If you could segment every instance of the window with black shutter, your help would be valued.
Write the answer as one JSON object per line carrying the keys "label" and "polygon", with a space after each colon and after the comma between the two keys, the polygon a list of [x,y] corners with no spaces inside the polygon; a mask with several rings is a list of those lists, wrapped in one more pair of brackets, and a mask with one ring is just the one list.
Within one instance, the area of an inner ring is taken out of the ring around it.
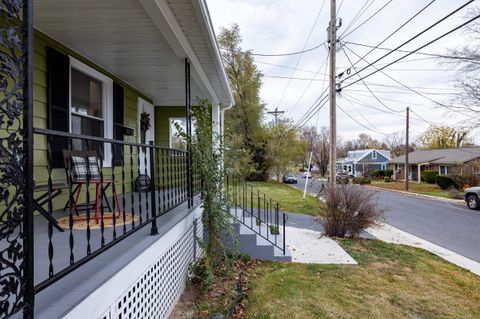
{"label": "window with black shutter", "polygon": [[[69,132],[69,95],[70,93],[69,82],[70,65],[68,56],[50,47],[47,47],[47,113],[48,119],[47,123],[48,129],[64,132]],[[63,159],[62,150],[67,148],[67,139],[59,137],[52,137],[50,141],[52,153],[52,168],[59,168],[64,166]]]}
{"label": "window with black shutter", "polygon": [[[124,139],[124,88],[120,85],[114,82],[113,85],[113,138],[116,140],[123,141]],[[118,166],[122,164],[122,145],[114,145],[114,165]]]}

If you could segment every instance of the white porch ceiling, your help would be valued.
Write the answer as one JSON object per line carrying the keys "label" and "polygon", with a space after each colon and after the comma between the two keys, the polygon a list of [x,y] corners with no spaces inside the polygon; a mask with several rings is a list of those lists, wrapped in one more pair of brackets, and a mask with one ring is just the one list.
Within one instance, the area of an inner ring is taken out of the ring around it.
{"label": "white porch ceiling", "polygon": [[[120,0],[34,0],[34,26],[43,32],[86,57],[152,98],[156,105],[185,105],[185,82],[184,59],[188,55],[172,48],[171,34],[168,42],[167,30],[160,31],[158,25],[152,21],[151,12],[147,14],[144,4],[153,0]],[[218,98],[218,102],[225,103],[228,94],[219,79],[218,69],[211,68],[215,63],[216,57],[207,51],[205,54],[197,50],[193,50],[202,57],[200,65],[192,65],[192,96],[206,97],[213,101]],[[201,77],[202,71],[205,76]]]}

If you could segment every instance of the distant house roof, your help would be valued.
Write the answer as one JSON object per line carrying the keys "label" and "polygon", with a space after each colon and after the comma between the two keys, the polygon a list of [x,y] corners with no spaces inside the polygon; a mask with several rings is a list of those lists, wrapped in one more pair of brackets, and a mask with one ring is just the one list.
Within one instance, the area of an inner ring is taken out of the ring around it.
{"label": "distant house roof", "polygon": [[[355,163],[359,161],[365,157],[369,154],[374,151],[374,150],[375,149],[366,149],[364,150],[359,150],[349,151],[347,156],[348,157],[337,160],[337,163],[353,162]],[[378,153],[385,157],[389,161],[391,157],[390,155],[390,151],[382,150],[375,150]]]}
{"label": "distant house roof", "polygon": [[[424,150],[419,150],[409,153],[409,163],[414,164],[421,164],[425,163],[434,164],[460,164],[468,162],[475,159],[480,158],[480,147],[473,148],[464,148],[446,149]],[[400,164],[405,162],[405,155],[390,160],[390,163],[396,164]]]}

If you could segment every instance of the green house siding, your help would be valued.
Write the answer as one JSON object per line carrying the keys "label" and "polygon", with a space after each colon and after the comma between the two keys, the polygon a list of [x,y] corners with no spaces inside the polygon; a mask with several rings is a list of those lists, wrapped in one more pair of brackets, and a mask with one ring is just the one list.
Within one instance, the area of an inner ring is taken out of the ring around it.
{"label": "green house siding", "polygon": [[169,119],[172,118],[185,118],[186,113],[185,106],[155,106],[155,144],[164,147],[169,147],[169,128],[170,130]]}
{"label": "green house siding", "polygon": [[[125,136],[125,140],[132,141],[137,141],[137,106],[139,97],[151,102],[151,100],[140,92],[126,83],[90,61],[36,30],[34,40],[34,84],[33,105],[34,127],[39,128],[47,128],[47,79],[46,54],[47,46],[50,46],[61,52],[72,56],[108,76],[114,81],[119,84],[124,88],[124,125],[134,129],[134,136]],[[34,171],[35,181],[38,186],[48,182],[47,159],[47,140],[46,136],[35,134],[34,139]],[[123,167],[125,174],[125,192],[131,191],[130,164],[130,147],[124,147],[125,163]],[[66,177],[65,170],[63,169],[53,169],[51,175],[53,182],[66,182]],[[62,208],[67,201],[67,190],[54,200],[54,210]],[[117,181],[116,185],[117,193],[121,192],[122,186],[121,182],[122,167],[115,167],[114,172],[114,176]],[[134,180],[138,174],[137,159],[137,148],[132,149]],[[112,179],[112,169],[107,167],[103,169],[104,179]],[[94,197],[95,188],[91,185],[90,190],[90,198]],[[86,191],[81,193],[80,202],[85,202]],[[110,187],[107,196],[111,196],[111,189]],[[41,194],[35,194],[36,197]]]}

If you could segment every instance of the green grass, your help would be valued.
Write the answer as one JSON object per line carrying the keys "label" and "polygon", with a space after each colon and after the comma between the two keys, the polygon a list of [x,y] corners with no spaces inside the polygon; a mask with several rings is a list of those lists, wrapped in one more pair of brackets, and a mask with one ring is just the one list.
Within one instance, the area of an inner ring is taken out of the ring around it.
{"label": "green grass", "polygon": [[267,182],[250,182],[254,188],[259,190],[267,196],[278,202],[280,206],[280,210],[284,212],[291,212],[316,216],[320,215],[323,205],[317,198],[307,194],[306,198],[303,200],[303,192],[288,185],[275,181],[271,180]]}
{"label": "green grass", "polygon": [[384,243],[376,240],[339,240],[340,245],[358,262],[359,266],[347,265],[328,265],[262,262],[249,272],[250,287],[246,304],[246,318],[393,318],[480,318],[480,277],[444,261],[438,257],[423,250],[405,246]]}
{"label": "green grass", "polygon": [[[433,196],[441,197],[446,198],[450,198],[448,190],[442,190],[438,185],[434,184],[422,183],[419,184],[413,181],[409,183],[409,192],[414,193]],[[381,181],[372,181],[370,186],[375,187],[387,189],[398,190],[403,191],[405,190],[405,186],[404,182],[399,181],[395,181],[388,183]]]}

